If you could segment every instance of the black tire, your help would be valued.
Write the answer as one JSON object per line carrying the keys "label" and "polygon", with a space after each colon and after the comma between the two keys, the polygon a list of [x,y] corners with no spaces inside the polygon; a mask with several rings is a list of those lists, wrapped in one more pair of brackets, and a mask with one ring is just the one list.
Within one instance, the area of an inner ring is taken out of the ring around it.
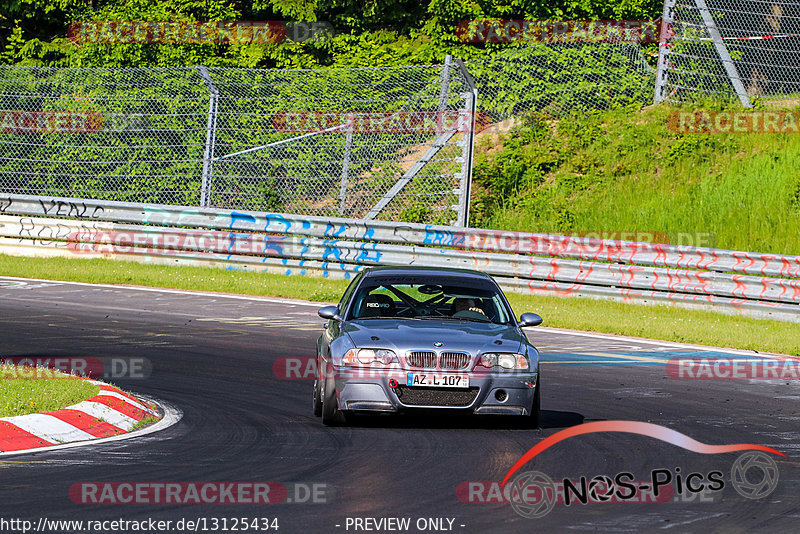
{"label": "black tire", "polygon": [[319,417],[322,415],[322,410],[323,406],[322,401],[320,390],[321,386],[319,378],[315,378],[313,386],[314,387],[313,396],[313,412],[314,416]]}
{"label": "black tire", "polygon": [[531,407],[527,416],[522,416],[521,421],[519,421],[519,428],[530,429],[538,429],[540,426],[540,414],[541,410],[540,407],[541,403],[540,396],[540,392],[541,376],[537,376],[537,383],[535,387],[534,397],[531,404]]}
{"label": "black tire", "polygon": [[335,383],[333,378],[327,378],[322,393],[322,406],[321,415],[323,424],[327,426],[336,426],[345,424],[346,420],[344,415],[338,408],[338,400],[336,397]]}
{"label": "black tire", "polygon": [[534,399],[532,405],[530,417],[529,428],[540,428],[541,398],[540,392],[541,384],[541,374],[537,378],[537,383],[535,389]]}

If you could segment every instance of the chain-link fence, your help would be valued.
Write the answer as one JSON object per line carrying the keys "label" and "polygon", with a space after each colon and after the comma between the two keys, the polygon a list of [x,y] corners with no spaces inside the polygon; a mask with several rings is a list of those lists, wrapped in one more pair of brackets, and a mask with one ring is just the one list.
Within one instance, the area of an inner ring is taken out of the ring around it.
{"label": "chain-link fence", "polygon": [[484,59],[469,62],[468,69],[475,79],[479,94],[478,110],[489,115],[494,122],[532,111],[539,111],[553,117],[560,117],[575,111],[614,109],[631,106],[641,107],[652,102],[652,89],[655,79],[655,70],[648,64],[642,48],[639,44],[613,42],[591,43],[540,43],[519,47],[511,47]]}
{"label": "chain-link fence", "polygon": [[796,105],[800,86],[800,3],[796,1],[774,0],[666,0],[664,11],[655,101],[686,101],[705,96],[720,98],[736,98],[746,107],[750,107],[755,96],[766,100],[781,100],[792,107]]}
{"label": "chain-link fence", "polygon": [[202,67],[159,69],[72,69],[0,67],[0,192],[98,199],[461,225],[468,221],[473,137],[488,125],[535,110],[556,117],[587,110],[640,107],[651,102],[655,85],[655,101],[683,101],[701,96],[736,97],[747,107],[754,97],[780,99],[782,103],[796,105],[800,88],[800,3],[783,0],[665,0],[657,70],[649,66],[641,45],[631,42],[515,43],[492,55],[464,63],[448,58],[443,65],[384,68],[294,70],[223,69]]}
{"label": "chain-link fence", "polygon": [[434,66],[336,70],[263,70],[196,68],[158,69],[64,69],[0,67],[0,192],[219,207],[321,215],[463,224],[465,219],[475,96],[462,63],[455,62]]}

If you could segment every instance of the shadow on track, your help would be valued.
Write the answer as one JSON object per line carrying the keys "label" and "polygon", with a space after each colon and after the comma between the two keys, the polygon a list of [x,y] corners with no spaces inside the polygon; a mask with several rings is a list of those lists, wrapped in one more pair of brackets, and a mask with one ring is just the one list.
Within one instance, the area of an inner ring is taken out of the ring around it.
{"label": "shadow on track", "polygon": [[[512,416],[477,416],[473,415],[420,413],[418,414],[386,415],[355,415],[348,418],[347,426],[362,428],[397,428],[420,429],[496,429],[519,430],[536,430],[523,428],[521,424],[521,418]],[[584,415],[574,412],[570,412],[547,410],[542,410],[540,416],[540,429],[564,428],[578,425],[584,423]]]}

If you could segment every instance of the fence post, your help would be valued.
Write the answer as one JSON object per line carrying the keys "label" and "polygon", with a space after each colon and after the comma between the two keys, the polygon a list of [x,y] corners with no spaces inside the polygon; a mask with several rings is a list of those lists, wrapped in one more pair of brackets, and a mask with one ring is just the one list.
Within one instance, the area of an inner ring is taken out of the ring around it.
{"label": "fence post", "polygon": [[674,15],[676,0],[665,0],[662,17],[659,41],[658,62],[656,76],[656,82],[654,92],[654,103],[658,104],[666,99],[667,83],[669,65],[670,57],[669,32],[671,31]]}
{"label": "fence post", "polygon": [[447,107],[447,99],[449,91],[452,56],[448,54],[445,57],[441,76],[439,102],[438,105],[438,113],[436,119],[436,136],[440,135],[442,131],[444,119],[444,113]]}
{"label": "fence post", "polygon": [[724,43],[714,20],[704,0],[695,0],[695,3],[703,19],[703,21],[711,37],[732,85],[742,105],[748,108],[752,107],[747,93],[742,82],[737,69]]}
{"label": "fence post", "polygon": [[460,123],[468,125],[464,131],[462,151],[462,160],[459,193],[458,215],[455,226],[464,227],[469,227],[469,220],[471,185],[473,169],[474,143],[476,124],[476,114],[478,94],[477,87],[472,76],[467,70],[463,61],[457,57],[456,62],[469,91],[463,94],[464,100],[464,107],[460,112]]}
{"label": "fence post", "polygon": [[348,123],[344,153],[339,196],[339,216],[344,214],[347,189],[348,176],[349,170],[351,153],[354,125],[355,119],[353,114],[348,115]]}
{"label": "fence post", "polygon": [[215,140],[217,117],[218,91],[205,66],[199,65],[196,68],[206,84],[209,91],[209,103],[206,140],[203,160],[203,164],[201,188],[200,207],[208,207],[209,193],[213,176],[213,164]]}

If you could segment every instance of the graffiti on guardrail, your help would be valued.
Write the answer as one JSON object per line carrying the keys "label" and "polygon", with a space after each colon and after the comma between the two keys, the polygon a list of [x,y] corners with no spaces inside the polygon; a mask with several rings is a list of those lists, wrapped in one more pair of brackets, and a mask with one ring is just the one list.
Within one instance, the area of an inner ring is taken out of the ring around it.
{"label": "graffiti on guardrail", "polygon": [[68,217],[81,217],[98,218],[104,213],[104,207],[96,205],[90,209],[85,202],[79,202],[52,200],[40,200],[42,214],[47,215],[63,216]]}
{"label": "graffiti on guardrail", "polygon": [[[169,257],[180,257],[183,264],[224,266],[239,269],[348,278],[369,265],[412,265],[471,268],[489,273],[514,292],[695,304],[800,319],[800,257],[714,249],[663,243],[641,242],[628,239],[650,239],[670,242],[688,237],[656,232],[588,233],[572,237],[483,229],[473,229],[406,223],[327,218],[264,212],[250,212],[9,195],[1,200],[0,247],[41,246],[94,257],[128,256],[139,261],[167,263]],[[696,242],[713,239],[713,234],[695,233],[687,236]]]}

